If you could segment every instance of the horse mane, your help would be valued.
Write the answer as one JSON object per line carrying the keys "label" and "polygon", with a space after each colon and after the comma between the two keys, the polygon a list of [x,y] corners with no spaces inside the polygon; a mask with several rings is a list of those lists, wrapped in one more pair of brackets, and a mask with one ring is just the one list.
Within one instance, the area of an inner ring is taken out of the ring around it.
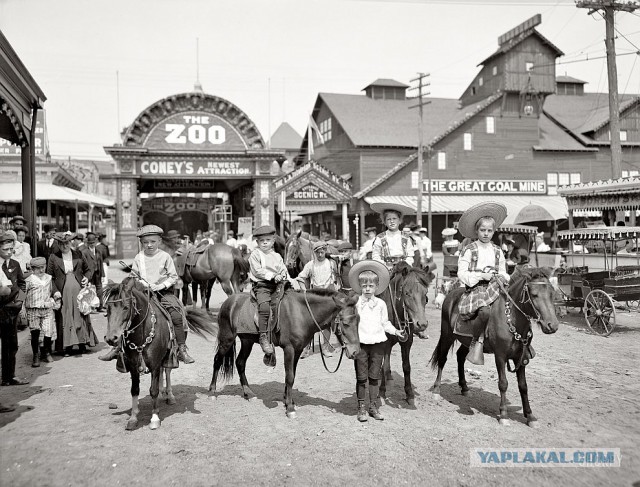
{"label": "horse mane", "polygon": [[250,270],[250,265],[248,260],[244,258],[243,253],[239,249],[231,247],[231,251],[232,255],[234,264],[233,277],[239,280],[242,273],[243,273],[247,276]]}
{"label": "horse mane", "polygon": [[339,293],[339,291],[329,289],[321,288],[313,288],[315,289],[310,289],[306,291],[308,293],[313,295],[324,296],[329,296],[333,297]]}
{"label": "horse mane", "polygon": [[146,288],[137,280],[132,276],[128,276],[120,283],[113,283],[109,284],[103,288],[102,297],[103,295],[103,303],[112,298],[116,298],[120,297],[123,291],[128,287],[129,283],[133,281],[131,289],[133,291],[137,291],[141,293],[146,293]]}
{"label": "horse mane", "polygon": [[428,272],[422,269],[415,267],[411,266],[407,263],[403,261],[397,264],[394,268],[391,277],[392,280],[397,279],[404,275],[411,273],[415,275],[417,279],[421,282],[421,284],[428,288],[435,276],[433,272]]}

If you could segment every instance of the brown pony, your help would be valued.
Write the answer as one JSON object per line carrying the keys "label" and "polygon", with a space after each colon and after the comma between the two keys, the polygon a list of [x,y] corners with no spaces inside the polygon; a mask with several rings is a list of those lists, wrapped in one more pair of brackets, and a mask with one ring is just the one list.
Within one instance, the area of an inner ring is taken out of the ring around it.
{"label": "brown pony", "polygon": [[[558,321],[555,313],[554,298],[554,289],[549,280],[548,270],[539,268],[520,268],[514,272],[507,290],[508,295],[501,291],[499,298],[492,303],[485,335],[484,349],[485,353],[494,353],[498,376],[498,385],[501,396],[499,422],[508,426],[507,402],[506,393],[508,385],[506,370],[508,359],[513,361],[523,406],[523,412],[529,426],[534,427],[538,424],[530,408],[525,371],[527,362],[535,355],[530,345],[533,335],[530,321],[537,321],[544,334],[554,334],[558,329]],[[447,360],[447,355],[457,339],[461,344],[457,352],[459,383],[462,395],[467,395],[469,390],[465,377],[464,364],[468,351],[471,338],[454,333],[454,327],[458,317],[458,303],[464,292],[465,288],[455,288],[447,295],[442,305],[441,320],[441,335],[430,361],[431,366],[438,371],[432,390],[435,399],[440,399],[440,388],[443,368]]]}

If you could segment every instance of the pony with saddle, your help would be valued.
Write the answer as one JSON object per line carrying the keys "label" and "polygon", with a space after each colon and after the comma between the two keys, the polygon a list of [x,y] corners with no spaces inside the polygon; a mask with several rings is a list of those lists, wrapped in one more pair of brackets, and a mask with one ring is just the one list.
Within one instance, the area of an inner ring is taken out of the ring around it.
{"label": "pony with saddle", "polygon": [[[175,404],[176,400],[173,394],[171,384],[171,369],[177,367],[177,359],[170,354],[175,354],[175,341],[173,329],[169,315],[152,292],[141,284],[133,277],[128,277],[120,284],[112,284],[106,287],[103,293],[104,301],[107,312],[107,329],[105,340],[111,346],[121,343],[123,363],[119,363],[119,370],[130,372],[132,402],[131,415],[126,426],[126,430],[132,430],[137,426],[139,410],[138,401],[140,389],[140,374],[151,372],[150,394],[152,399],[152,413],[150,428],[155,430],[160,426],[158,398],[161,391],[168,404]],[[186,320],[190,330],[203,337],[207,334],[215,338],[218,333],[218,326],[205,311],[186,309]],[[166,387],[161,387],[161,377],[164,368],[166,379]]]}
{"label": "pony with saddle", "polygon": [[[287,417],[292,418],[296,416],[292,393],[298,361],[304,348],[311,340],[315,332],[327,329],[337,320],[336,336],[346,352],[348,358],[352,358],[360,349],[358,330],[359,317],[356,308],[358,295],[347,296],[339,292],[320,289],[303,292],[286,291],[279,303],[277,317],[271,321],[276,323],[277,328],[273,331],[273,343],[284,350],[285,383],[284,400]],[[214,359],[212,380],[209,390],[216,392],[218,374],[221,368],[223,379],[232,378],[234,370],[234,359],[240,377],[244,398],[248,399],[254,395],[248,384],[245,373],[246,362],[254,344],[258,342],[257,304],[250,294],[233,294],[222,304],[218,317],[219,328],[218,349]],[[241,348],[236,360],[236,337],[240,337]],[[265,362],[271,357],[276,355],[265,355]]]}
{"label": "pony with saddle", "polygon": [[381,402],[386,400],[386,382],[391,380],[390,358],[392,349],[399,341],[401,350],[403,374],[405,383],[404,388],[407,402],[411,406],[415,406],[415,395],[411,381],[411,373],[410,354],[413,342],[413,333],[427,330],[428,322],[425,313],[426,305],[428,301],[427,292],[434,275],[416,267],[411,266],[402,260],[394,267],[389,284],[388,290],[380,296],[386,303],[390,321],[395,327],[404,331],[405,341],[401,341],[395,336],[387,335],[383,365],[383,372],[379,392]]}
{"label": "pony with saddle", "polygon": [[[554,290],[549,278],[549,269],[535,268],[522,268],[515,271],[507,288],[503,286],[499,296],[491,305],[489,320],[485,331],[484,353],[494,353],[498,377],[498,385],[501,396],[499,411],[499,423],[509,425],[506,394],[508,386],[506,369],[516,373],[525,418],[529,426],[533,427],[537,426],[537,421],[531,410],[528,398],[528,391],[525,372],[526,366],[535,353],[531,345],[533,334],[531,322],[538,322],[544,334],[554,334],[558,329],[558,325],[553,298]],[[457,288],[450,291],[442,304],[441,321],[441,335],[430,361],[432,368],[437,370],[437,376],[432,391],[435,399],[440,399],[440,388],[443,369],[447,360],[447,355],[457,339],[461,344],[457,352],[459,385],[462,395],[467,395],[469,391],[465,376],[464,365],[473,333],[472,327],[465,328],[468,322],[458,319],[458,304],[466,288]]]}

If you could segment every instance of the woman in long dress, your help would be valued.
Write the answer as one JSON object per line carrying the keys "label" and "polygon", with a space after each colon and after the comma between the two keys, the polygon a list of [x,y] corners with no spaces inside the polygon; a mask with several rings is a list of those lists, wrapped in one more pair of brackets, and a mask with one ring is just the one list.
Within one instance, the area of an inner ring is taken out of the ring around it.
{"label": "woman in long dress", "polygon": [[91,272],[87,263],[80,252],[71,249],[71,241],[76,235],[70,232],[59,232],[53,235],[59,246],[59,252],[52,254],[49,258],[46,272],[52,276],[56,287],[62,294],[62,306],[56,318],[57,332],[56,351],[68,354],[73,346],[78,345],[80,352],[85,353],[87,346],[96,346],[99,342],[91,324],[90,315],[83,315],[79,310],[77,297],[82,287],[87,285],[91,276]]}

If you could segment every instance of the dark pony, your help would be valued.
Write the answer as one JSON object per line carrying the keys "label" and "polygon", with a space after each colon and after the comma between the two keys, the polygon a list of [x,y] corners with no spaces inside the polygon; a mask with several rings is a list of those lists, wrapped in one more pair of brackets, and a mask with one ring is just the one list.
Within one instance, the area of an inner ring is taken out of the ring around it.
{"label": "dark pony", "polygon": [[[537,423],[529,404],[525,370],[528,361],[535,356],[531,343],[533,336],[531,320],[538,322],[544,334],[556,333],[558,326],[553,298],[554,291],[549,279],[549,269],[535,268],[519,268],[513,274],[506,294],[502,291],[499,298],[492,303],[485,335],[484,353],[494,353],[498,377],[498,385],[501,395],[499,420],[501,424],[508,424],[507,403],[506,393],[508,385],[506,368],[516,373],[523,407],[523,412],[529,426],[535,427]],[[458,317],[458,304],[465,288],[452,289],[442,304],[441,335],[430,361],[432,368],[437,370],[437,377],[432,389],[434,397],[439,400],[442,371],[447,359],[447,355],[457,339],[461,344],[457,352],[459,384],[463,395],[467,395],[469,390],[465,377],[464,364],[468,352],[471,337],[454,334],[454,327]],[[509,359],[514,363],[513,368],[508,364]]]}
{"label": "dark pony", "polygon": [[[400,343],[404,379],[405,383],[404,388],[408,404],[413,407],[415,403],[415,396],[411,380],[411,374],[410,353],[413,342],[413,333],[427,330],[428,322],[425,313],[425,308],[428,301],[427,292],[434,275],[419,268],[413,267],[405,262],[400,262],[394,267],[388,289],[380,297],[385,300],[390,320],[395,327],[404,330],[407,337],[406,341]],[[391,379],[390,357],[392,348],[399,341],[398,337],[388,335],[385,345],[382,380],[380,386],[380,398],[383,402],[386,398],[386,382]]]}
{"label": "dark pony", "polygon": [[[111,345],[120,344],[124,352],[124,364],[131,376],[131,389],[132,403],[131,416],[127,423],[126,429],[131,430],[137,426],[137,417],[139,412],[138,399],[140,388],[140,375],[148,371],[152,374],[150,392],[153,405],[150,429],[157,429],[160,425],[158,401],[163,363],[171,344],[170,317],[150,291],[132,277],[128,277],[120,284],[112,284],[104,288],[103,298],[107,312],[107,329],[105,340]],[[218,325],[214,323],[206,312],[187,308],[186,313],[189,330],[203,337],[207,334],[217,338]],[[165,368],[166,386],[161,392],[169,404],[175,404],[175,398],[172,392],[170,376],[171,368]]]}
{"label": "dark pony", "polygon": [[302,231],[301,230],[291,235],[284,245],[284,258],[286,266],[290,276],[293,278],[297,277],[307,263],[313,259],[313,243],[308,239],[301,236]]}
{"label": "dark pony", "polygon": [[[319,289],[301,293],[286,291],[279,307],[278,332],[273,334],[274,344],[281,347],[284,352],[285,386],[284,397],[287,418],[295,418],[295,413],[292,392],[298,361],[304,348],[311,340],[315,332],[329,328],[337,316],[339,324],[336,331],[336,336],[345,349],[348,357],[353,357],[360,349],[358,330],[359,317],[355,306],[359,297],[354,294],[347,296],[339,292]],[[254,344],[258,341],[257,326],[254,322],[256,308],[249,295],[244,293],[231,295],[222,305],[218,317],[220,329],[219,334],[218,349],[214,359],[212,380],[208,390],[216,392],[218,372],[222,368],[222,378],[227,379],[233,376],[234,358],[239,374],[244,396],[247,400],[254,395],[249,387],[245,373],[246,362]],[[240,337],[241,347],[238,357],[235,359],[236,336]]]}

